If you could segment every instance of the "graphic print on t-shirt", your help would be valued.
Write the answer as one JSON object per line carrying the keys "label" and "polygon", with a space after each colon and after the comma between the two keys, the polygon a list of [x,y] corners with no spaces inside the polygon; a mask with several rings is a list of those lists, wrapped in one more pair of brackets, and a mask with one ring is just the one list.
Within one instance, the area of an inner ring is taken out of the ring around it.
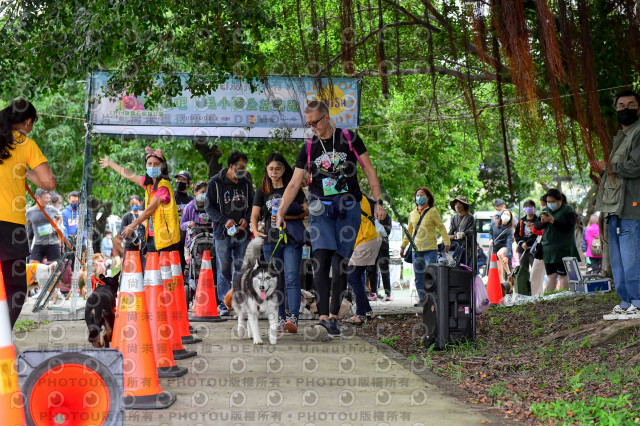
{"label": "graphic print on t-shirt", "polygon": [[324,174],[329,174],[336,177],[322,177],[322,183],[323,191],[325,196],[333,195],[348,192],[348,186],[345,182],[344,186],[339,191],[336,187],[337,180],[336,178],[342,174],[347,158],[347,154],[343,152],[339,152],[332,151],[323,154],[315,159],[315,164],[318,170]]}

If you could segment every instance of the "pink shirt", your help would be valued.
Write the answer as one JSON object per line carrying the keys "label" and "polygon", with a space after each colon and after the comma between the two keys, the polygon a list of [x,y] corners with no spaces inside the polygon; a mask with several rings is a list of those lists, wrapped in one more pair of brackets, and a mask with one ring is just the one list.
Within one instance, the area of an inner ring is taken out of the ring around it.
{"label": "pink shirt", "polygon": [[[159,187],[152,197],[157,198],[159,198],[164,205],[169,204],[171,200],[170,199],[170,194],[167,188],[165,187]],[[144,180],[144,176],[142,176],[141,179],[140,186],[142,186],[145,190],[146,188],[144,184],[143,185]]]}
{"label": "pink shirt", "polygon": [[588,248],[585,254],[588,257],[600,258],[603,256],[595,256],[591,254],[591,249],[592,243],[595,238],[599,236],[599,228],[598,224],[592,224],[588,226],[588,227],[585,233],[585,239],[588,245]]}
{"label": "pink shirt", "polygon": [[[166,187],[159,187],[152,197],[160,199],[162,203],[166,205],[170,203],[170,193]],[[141,178],[140,184],[146,191],[146,188],[143,182],[145,178],[143,175]],[[152,237],[154,236],[154,232],[150,226],[149,232],[149,236]],[[149,218],[150,224],[151,222],[151,218]]]}

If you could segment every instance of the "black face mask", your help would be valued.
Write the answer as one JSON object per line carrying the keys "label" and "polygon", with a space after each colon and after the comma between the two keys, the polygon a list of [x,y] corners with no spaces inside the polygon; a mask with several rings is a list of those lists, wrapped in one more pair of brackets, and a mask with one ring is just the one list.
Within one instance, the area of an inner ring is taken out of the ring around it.
{"label": "black face mask", "polygon": [[187,184],[184,182],[178,182],[177,186],[177,190],[180,192],[182,192],[186,191],[187,187]]}
{"label": "black face mask", "polygon": [[625,108],[625,109],[617,111],[617,116],[620,123],[625,126],[628,126],[634,123],[638,120],[638,109],[633,109]]}

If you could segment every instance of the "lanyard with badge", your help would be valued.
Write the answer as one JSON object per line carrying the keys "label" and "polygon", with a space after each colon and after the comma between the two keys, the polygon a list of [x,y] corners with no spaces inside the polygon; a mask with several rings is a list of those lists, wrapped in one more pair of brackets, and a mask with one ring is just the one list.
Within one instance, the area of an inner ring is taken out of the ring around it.
{"label": "lanyard with badge", "polygon": [[[346,183],[346,178],[343,176],[339,176],[338,179],[331,177],[326,177],[322,179],[323,194],[326,196],[335,195],[348,192],[348,187]],[[325,156],[327,160],[322,160],[320,166],[327,169],[327,171],[334,169],[334,174],[339,173],[338,169],[340,158],[335,149],[335,128],[332,134],[332,150],[331,155],[326,151],[322,139],[318,138]]]}

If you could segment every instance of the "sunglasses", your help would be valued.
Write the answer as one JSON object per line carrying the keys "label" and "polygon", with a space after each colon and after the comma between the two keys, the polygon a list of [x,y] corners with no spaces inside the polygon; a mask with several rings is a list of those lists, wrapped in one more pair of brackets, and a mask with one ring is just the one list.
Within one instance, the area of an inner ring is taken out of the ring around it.
{"label": "sunglasses", "polygon": [[326,117],[326,114],[319,119],[315,121],[312,121],[305,123],[305,127],[308,128],[313,127],[317,127],[318,123],[324,118]]}

